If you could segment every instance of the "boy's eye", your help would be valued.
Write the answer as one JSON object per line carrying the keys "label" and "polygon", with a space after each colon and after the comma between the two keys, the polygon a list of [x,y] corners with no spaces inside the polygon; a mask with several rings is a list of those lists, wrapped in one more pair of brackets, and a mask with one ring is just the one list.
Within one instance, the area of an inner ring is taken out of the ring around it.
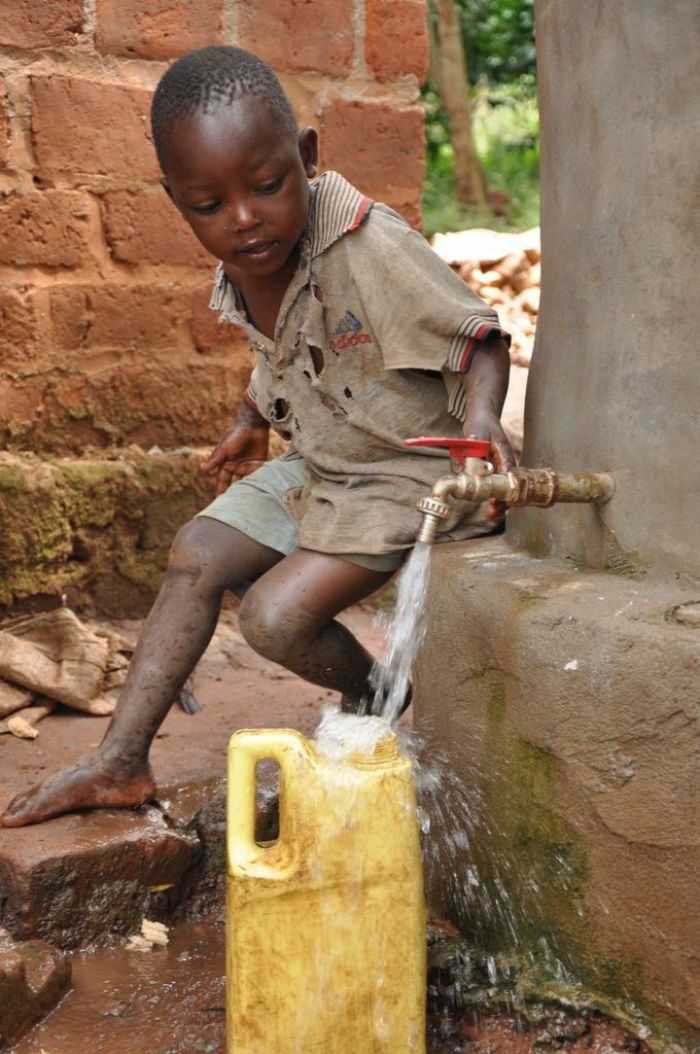
{"label": "boy's eye", "polygon": [[274,180],[269,181],[259,186],[258,192],[264,194],[272,194],[278,191],[281,187],[284,179],[280,177]]}
{"label": "boy's eye", "polygon": [[190,207],[196,212],[206,214],[215,212],[220,206],[220,201],[214,201],[212,202],[207,202],[203,204],[193,205]]}

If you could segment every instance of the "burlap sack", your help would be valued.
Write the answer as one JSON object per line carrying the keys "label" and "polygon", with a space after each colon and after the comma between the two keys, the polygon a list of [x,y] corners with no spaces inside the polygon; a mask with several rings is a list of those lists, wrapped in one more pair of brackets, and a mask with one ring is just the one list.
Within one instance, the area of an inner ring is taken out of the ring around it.
{"label": "burlap sack", "polygon": [[[64,607],[50,612],[14,620],[5,624],[0,631],[0,678],[9,683],[0,687],[0,718],[29,704],[26,693],[20,698],[17,687],[62,703],[81,712],[97,715],[111,714],[116,704],[116,698],[106,698],[104,693],[122,683],[128,663],[125,653],[132,650],[132,646],[117,635],[104,631],[96,632],[82,623],[70,609]],[[12,698],[20,704],[12,705]]]}
{"label": "burlap sack", "polygon": [[13,713],[29,706],[34,698],[34,693],[30,690],[24,688],[20,688],[0,680],[0,720]]}

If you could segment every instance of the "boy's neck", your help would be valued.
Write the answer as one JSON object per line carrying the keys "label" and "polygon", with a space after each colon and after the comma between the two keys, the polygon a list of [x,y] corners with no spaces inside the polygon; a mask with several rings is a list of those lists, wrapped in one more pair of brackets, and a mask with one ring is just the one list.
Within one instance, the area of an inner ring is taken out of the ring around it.
{"label": "boy's neck", "polygon": [[244,301],[249,320],[257,330],[273,341],[277,319],[284,296],[297,269],[299,258],[298,248],[280,270],[269,276],[242,275],[239,269],[224,264],[224,271],[228,278],[238,289]]}

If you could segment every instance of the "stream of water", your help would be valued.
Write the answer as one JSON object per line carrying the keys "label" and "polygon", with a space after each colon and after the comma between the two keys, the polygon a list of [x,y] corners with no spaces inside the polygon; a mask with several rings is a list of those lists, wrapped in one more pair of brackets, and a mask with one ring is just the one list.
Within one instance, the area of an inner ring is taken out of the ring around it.
{"label": "stream of water", "polygon": [[395,722],[405,706],[411,685],[411,675],[418,652],[425,635],[424,609],[429,574],[431,546],[424,542],[418,542],[412,551],[398,578],[396,600],[394,612],[385,622],[384,628],[388,642],[384,663],[375,665],[372,677],[373,697],[370,709],[372,713],[382,716],[390,725]]}

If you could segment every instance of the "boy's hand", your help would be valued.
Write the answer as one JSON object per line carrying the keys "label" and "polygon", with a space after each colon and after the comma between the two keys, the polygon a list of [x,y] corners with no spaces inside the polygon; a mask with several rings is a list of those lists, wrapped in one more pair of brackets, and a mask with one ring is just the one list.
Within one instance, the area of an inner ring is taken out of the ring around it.
{"label": "boy's hand", "polygon": [[[464,430],[464,436],[490,440],[489,460],[493,463],[495,472],[500,473],[507,472],[516,467],[516,459],[510,443],[496,414],[492,412],[484,411],[479,414],[475,413],[465,419]],[[486,504],[486,518],[488,522],[496,523],[500,521],[505,514],[507,507],[504,503],[491,499]]]}
{"label": "boy's hand", "polygon": [[259,421],[251,421],[244,412],[237,419],[229,431],[222,436],[209,458],[201,465],[201,472],[217,472],[217,494],[221,494],[231,483],[233,479],[241,479],[254,471],[267,460],[269,439],[269,426],[261,417]]}
{"label": "boy's hand", "polygon": [[465,419],[463,432],[465,437],[471,437],[489,440],[490,444],[489,458],[492,462],[496,473],[508,472],[516,466],[516,458],[508,438],[495,411],[483,410],[469,414]]}

